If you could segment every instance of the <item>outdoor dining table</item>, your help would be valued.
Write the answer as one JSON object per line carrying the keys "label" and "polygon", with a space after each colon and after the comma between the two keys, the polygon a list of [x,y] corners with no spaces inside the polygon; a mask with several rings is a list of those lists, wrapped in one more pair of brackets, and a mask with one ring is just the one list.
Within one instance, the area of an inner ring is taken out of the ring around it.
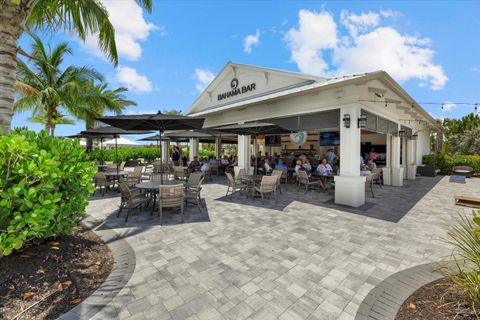
{"label": "outdoor dining table", "polygon": [[319,181],[322,181],[329,184],[332,188],[331,189],[333,190],[335,186],[334,182],[334,178],[336,175],[332,173],[324,174],[320,173],[317,171],[316,171],[312,173],[312,176],[319,179]]}
{"label": "outdoor dining table", "polygon": [[246,191],[246,195],[247,199],[250,193],[251,193],[253,198],[254,198],[255,192],[255,185],[260,183],[263,177],[263,175],[244,175],[239,177],[241,180],[245,182],[247,186]]}
{"label": "outdoor dining table", "polygon": [[151,212],[153,215],[154,209],[155,211],[156,196],[159,191],[159,187],[162,185],[177,185],[179,184],[184,185],[185,183],[184,181],[174,180],[163,180],[163,182],[161,181],[151,181],[141,182],[137,184],[136,183],[136,188],[146,192],[149,192],[152,199],[153,199],[153,203]]}
{"label": "outdoor dining table", "polygon": [[115,172],[117,171],[111,171],[109,172],[105,172],[105,175],[107,179],[113,181],[114,183],[120,179],[122,177],[127,177],[129,173],[130,172],[124,171]]}

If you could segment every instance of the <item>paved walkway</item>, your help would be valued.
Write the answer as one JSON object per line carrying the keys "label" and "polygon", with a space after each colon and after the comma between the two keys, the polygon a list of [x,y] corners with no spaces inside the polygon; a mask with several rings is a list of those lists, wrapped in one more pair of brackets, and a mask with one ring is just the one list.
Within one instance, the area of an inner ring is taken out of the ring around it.
{"label": "paved walkway", "polygon": [[[94,199],[87,209],[90,222],[96,223],[99,229],[109,229],[122,236],[134,250],[136,255],[136,268],[129,282],[103,311],[96,315],[94,319],[262,319],[354,319],[360,304],[372,288],[393,273],[420,264],[438,261],[450,253],[441,240],[449,223],[460,213],[471,210],[453,205],[453,193],[480,195],[480,179],[468,179],[466,185],[448,183],[448,178],[443,178],[417,202],[411,208],[397,223],[315,204],[292,201],[282,210],[255,205],[216,200],[223,197],[226,190],[224,185],[213,183],[205,186],[204,191],[208,211],[200,215],[196,206],[189,206],[186,222],[182,225],[175,213],[163,227],[159,225],[158,219],[145,212],[135,216],[127,223],[116,217],[119,197]],[[397,188],[405,191],[397,203],[378,194],[375,202],[383,209],[390,208],[392,215],[397,216],[399,204],[408,201],[408,188]],[[414,183],[430,185],[421,180],[433,178],[422,178]]]}

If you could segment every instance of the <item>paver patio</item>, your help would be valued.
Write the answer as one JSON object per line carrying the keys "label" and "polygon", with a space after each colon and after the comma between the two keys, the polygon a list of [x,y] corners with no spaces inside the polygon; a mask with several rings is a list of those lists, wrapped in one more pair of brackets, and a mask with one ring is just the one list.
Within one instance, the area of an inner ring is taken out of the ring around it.
{"label": "paver patio", "polygon": [[[480,195],[480,179],[468,179],[465,185],[449,183],[447,176],[436,183],[432,178],[422,178],[394,191],[399,195],[392,198],[390,187],[376,188],[377,198],[366,200],[375,204],[370,210],[400,217],[398,222],[342,210],[338,207],[295,201],[295,194],[290,194],[291,200],[283,209],[271,209],[248,200],[244,204],[218,200],[224,196],[227,186],[214,182],[204,186],[203,194],[208,210],[201,215],[193,204],[188,207],[185,223],[181,224],[176,214],[161,227],[156,216],[152,217],[146,212],[136,215],[127,223],[115,216],[119,201],[118,196],[93,199],[87,209],[88,221],[96,223],[99,230],[108,229],[114,231],[129,243],[136,255],[136,267],[131,279],[109,305],[96,315],[95,319],[285,319],[353,319],[363,299],[374,286],[395,272],[420,264],[438,261],[450,253],[450,249],[439,239],[445,235],[449,223],[461,212],[471,212],[468,208],[456,207],[453,203],[453,194],[465,194]],[[420,200],[407,196],[413,192],[421,192],[422,185],[426,193]],[[329,197],[311,191],[306,197]],[[297,199],[305,195],[300,191]]]}

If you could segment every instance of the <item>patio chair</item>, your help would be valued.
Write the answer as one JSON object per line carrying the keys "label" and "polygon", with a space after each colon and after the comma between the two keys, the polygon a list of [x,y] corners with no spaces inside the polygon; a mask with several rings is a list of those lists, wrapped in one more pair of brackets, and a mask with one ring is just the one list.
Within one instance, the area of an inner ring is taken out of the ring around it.
{"label": "patio chair", "polygon": [[241,193],[246,190],[247,186],[248,185],[241,180],[235,180],[231,174],[227,172],[226,174],[228,181],[228,185],[226,195],[227,198],[230,190],[231,190],[230,197],[237,191],[241,191],[239,192]]}
{"label": "patio chair", "polygon": [[99,188],[99,192],[103,193],[102,194],[102,197],[104,197],[105,193],[110,186],[112,186],[113,188],[114,185],[112,181],[107,179],[105,173],[103,172],[97,172],[95,175],[93,180],[95,189],[94,195],[98,186]]}
{"label": "patio chair", "polygon": [[174,179],[186,180],[186,174],[184,168],[185,167],[179,166],[174,166]]}
{"label": "patio chair", "polygon": [[376,178],[375,179],[376,174],[372,174],[374,173],[371,174],[366,176],[365,189],[367,190],[369,188],[371,192],[373,198],[375,198],[375,195],[373,189],[373,185]]}
{"label": "patio chair", "polygon": [[134,172],[129,173],[127,177],[124,182],[130,187],[135,187],[137,184],[141,182],[142,177],[142,173],[137,171],[132,171]]}
{"label": "patio chair", "polygon": [[261,195],[262,203],[263,205],[264,203],[264,199],[266,194],[273,194],[275,202],[277,202],[276,196],[277,184],[278,179],[279,181],[279,176],[277,175],[274,175],[270,176],[263,176],[259,186],[255,186],[255,191]]}
{"label": "patio chair", "polygon": [[241,178],[246,175],[246,170],[242,168],[238,170],[238,173],[236,173],[235,178],[236,181],[241,181]]}
{"label": "patio chair", "polygon": [[123,171],[125,167],[126,161],[122,161],[119,166],[119,171]]}
{"label": "patio chair", "polygon": [[125,182],[119,182],[119,187],[121,194],[121,201],[119,210],[117,215],[117,219],[120,215],[122,210],[126,207],[128,207],[128,211],[125,220],[126,223],[131,213],[134,208],[140,207],[140,210],[143,204],[147,204],[150,200],[145,194],[133,192]]}
{"label": "patio chair", "polygon": [[200,212],[202,212],[202,208],[201,195],[202,186],[201,186],[204,180],[204,176],[200,175],[200,179],[197,184],[194,185],[189,183],[185,186],[185,196],[184,201],[185,199],[185,204],[186,206],[190,199],[191,200],[195,201],[198,207]]}
{"label": "patio chair", "polygon": [[287,182],[287,174],[286,170],[273,169],[272,174],[273,175],[279,176],[277,183],[277,187],[278,187],[280,193],[282,193],[281,186],[281,179],[284,179],[285,181],[285,185]]}
{"label": "patio chair", "polygon": [[376,168],[372,170],[372,175],[374,175],[373,179],[373,183],[376,184],[380,185],[380,187],[381,187],[383,183],[382,178],[382,168]]}
{"label": "patio chair", "polygon": [[180,208],[181,217],[181,221],[184,222],[184,201],[183,184],[178,184],[176,185],[163,185],[159,186],[158,202],[159,210],[160,223],[162,223],[163,213],[163,208],[167,208],[178,207]]}
{"label": "patio chair", "polygon": [[211,164],[210,166],[210,170],[211,174],[215,173],[218,177],[220,173],[220,166],[217,164]]}
{"label": "patio chair", "polygon": [[302,170],[299,170],[298,173],[297,178],[298,186],[297,190],[299,190],[302,185],[305,186],[305,194],[311,188],[319,187],[320,185],[319,181],[317,180],[311,180],[308,176],[306,172]]}
{"label": "patio chair", "polygon": [[188,180],[185,186],[188,187],[195,187],[199,184],[202,179],[203,181],[203,173],[199,173],[195,172],[189,175]]}
{"label": "patio chair", "polygon": [[161,174],[153,173],[152,173],[150,177],[150,181],[162,181],[162,176]]}

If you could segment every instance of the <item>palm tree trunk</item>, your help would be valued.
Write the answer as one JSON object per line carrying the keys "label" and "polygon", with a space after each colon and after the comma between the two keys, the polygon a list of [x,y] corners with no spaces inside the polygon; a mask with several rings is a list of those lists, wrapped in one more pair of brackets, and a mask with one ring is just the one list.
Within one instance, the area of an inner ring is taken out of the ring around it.
{"label": "palm tree trunk", "polygon": [[24,30],[24,20],[28,13],[25,4],[16,4],[12,1],[2,1],[0,4],[0,130],[7,134],[9,133],[11,126],[11,122],[13,115],[13,109],[16,78],[16,70],[17,64],[16,60],[17,42]]}

